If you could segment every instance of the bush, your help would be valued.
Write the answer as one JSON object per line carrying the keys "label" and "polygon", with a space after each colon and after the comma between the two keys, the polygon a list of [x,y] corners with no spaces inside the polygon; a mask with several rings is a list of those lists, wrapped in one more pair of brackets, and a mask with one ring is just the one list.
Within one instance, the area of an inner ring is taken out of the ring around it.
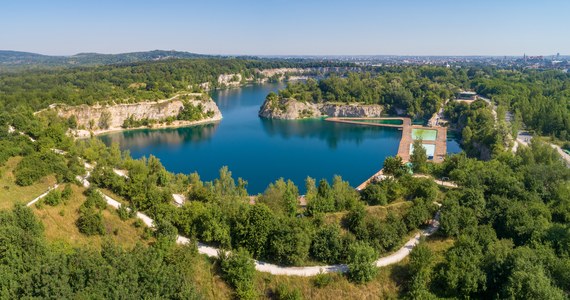
{"label": "bush", "polygon": [[62,198],[62,194],[59,190],[55,189],[53,189],[43,198],[43,202],[48,205],[53,206],[55,206],[61,203]]}
{"label": "bush", "polygon": [[367,244],[363,242],[357,242],[349,246],[348,265],[348,271],[347,275],[350,280],[357,283],[365,283],[371,281],[376,275],[377,269],[374,263],[377,257],[377,253],[372,247]]}
{"label": "bush", "polygon": [[137,219],[137,221],[136,219],[134,223],[133,221],[133,225],[135,228],[139,228],[143,226],[144,224],[142,220],[141,219]]}
{"label": "bush", "polygon": [[331,284],[333,281],[333,277],[329,274],[324,273],[320,273],[314,277],[313,281],[313,285],[318,288],[322,288],[327,286]]}
{"label": "bush", "polygon": [[230,254],[220,253],[220,264],[224,280],[231,286],[236,289],[236,296],[240,299],[252,299],[256,298],[253,279],[255,274],[255,267],[254,262],[249,253],[243,248],[241,248]]}
{"label": "bush", "polygon": [[286,284],[282,283],[280,283],[277,287],[276,291],[275,292],[275,299],[280,300],[298,300],[302,299],[302,297],[301,293],[298,289],[292,288],[294,289],[290,289]]}
{"label": "bush", "polygon": [[369,205],[386,205],[387,203],[386,190],[382,188],[381,184],[376,183],[372,183],[367,186],[361,193],[362,199],[364,201]]}
{"label": "bush", "polygon": [[95,207],[96,208],[101,209],[105,209],[107,205],[107,203],[105,200],[103,196],[98,190],[94,189],[89,189],[88,192],[87,198],[83,205],[84,207],[89,208]]}
{"label": "bush", "polygon": [[337,263],[345,257],[345,246],[341,234],[339,226],[335,225],[329,225],[318,230],[314,236],[310,250],[311,256],[320,261],[331,264]]}
{"label": "bush", "polygon": [[80,211],[80,216],[76,223],[77,226],[80,232],[84,234],[89,236],[96,235],[103,235],[105,232],[105,228],[103,222],[103,218],[100,212],[95,211],[93,208],[81,208]]}
{"label": "bush", "polygon": [[175,242],[178,234],[178,232],[177,228],[167,221],[158,221],[154,224],[156,224],[156,229],[154,232],[154,236],[159,240],[165,240],[173,242]]}
{"label": "bush", "polygon": [[73,192],[70,185],[68,184],[66,184],[64,189],[61,193],[61,198],[65,201],[69,200],[71,197],[73,193]]}
{"label": "bush", "polygon": [[116,211],[119,217],[122,221],[125,221],[131,218],[132,217],[131,214],[130,210],[124,205],[121,205]]}

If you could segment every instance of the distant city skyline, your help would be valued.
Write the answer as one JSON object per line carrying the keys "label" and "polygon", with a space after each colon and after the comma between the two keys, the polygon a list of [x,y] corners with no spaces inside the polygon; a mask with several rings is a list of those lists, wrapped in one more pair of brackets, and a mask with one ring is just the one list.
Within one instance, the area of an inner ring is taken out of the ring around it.
{"label": "distant city skyline", "polygon": [[110,1],[22,0],[2,3],[0,13],[0,50],[24,51],[50,55],[71,55],[83,52],[116,53],[145,51],[158,49],[184,51],[204,54],[280,56],[295,55],[389,55],[414,56],[506,56],[570,55],[570,41],[567,37],[570,20],[566,15],[570,9],[570,1],[515,1],[511,0],[497,1],[486,0],[473,2],[444,0],[434,1],[407,0],[399,1],[376,1],[354,0],[347,2],[334,0],[326,1],[293,0],[237,1],[224,0],[212,1]]}

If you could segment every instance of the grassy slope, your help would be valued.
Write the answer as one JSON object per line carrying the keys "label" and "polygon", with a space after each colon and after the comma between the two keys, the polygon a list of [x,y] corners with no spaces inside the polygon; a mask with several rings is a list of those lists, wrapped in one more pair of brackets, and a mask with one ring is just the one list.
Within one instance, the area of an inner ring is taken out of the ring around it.
{"label": "grassy slope", "polygon": [[13,157],[8,160],[4,166],[0,167],[0,210],[11,209],[15,203],[19,202],[22,203],[26,203],[45,192],[48,188],[56,183],[55,177],[52,175],[44,177],[38,182],[30,186],[24,187],[16,185],[13,171],[22,158],[20,157]]}
{"label": "grassy slope", "polygon": [[102,212],[106,231],[105,236],[88,236],[84,235],[79,232],[75,223],[79,216],[78,209],[85,200],[84,192],[85,188],[72,185],[73,193],[71,199],[54,207],[46,205],[34,206],[34,212],[45,226],[45,234],[48,241],[64,243],[74,247],[85,247],[99,249],[102,243],[105,239],[110,239],[114,242],[130,248],[139,242],[147,245],[151,240],[145,240],[141,238],[144,229],[133,226],[135,219],[130,219],[124,222],[119,218],[114,209],[109,207]]}
{"label": "grassy slope", "polygon": [[[256,286],[259,294],[270,298],[279,285],[286,285],[289,290],[297,290],[301,292],[303,299],[324,299],[328,300],[343,299],[389,299],[402,298],[404,291],[403,283],[408,279],[407,267],[408,257],[405,260],[397,264],[379,269],[376,278],[369,283],[360,285],[351,283],[343,276],[339,274],[331,274],[332,282],[328,286],[321,288],[314,287],[314,277],[276,276],[265,273],[258,273],[256,280]],[[435,237],[431,237],[425,241],[428,246],[435,254],[434,260],[437,262],[443,260],[443,253],[453,245],[453,240],[445,238]]]}

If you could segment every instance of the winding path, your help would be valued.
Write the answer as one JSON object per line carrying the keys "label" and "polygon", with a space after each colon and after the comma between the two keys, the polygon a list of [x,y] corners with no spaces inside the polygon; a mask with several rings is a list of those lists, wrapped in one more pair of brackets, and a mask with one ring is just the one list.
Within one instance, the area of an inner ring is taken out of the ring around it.
{"label": "winding path", "polygon": [[[343,273],[348,271],[348,266],[344,264],[317,266],[293,267],[286,267],[255,260],[255,267],[257,271],[270,273],[274,275],[297,276],[314,276],[323,273],[339,272]],[[429,236],[439,229],[440,225],[439,221],[440,213],[439,210],[430,222],[429,226],[409,240],[397,251],[387,256],[382,257],[375,261],[376,267],[382,267],[397,263],[401,261],[408,256],[414,247],[419,243],[422,236]],[[220,249],[198,242],[197,244],[198,252],[209,257],[218,257]],[[86,175],[82,177],[78,175],[76,178],[85,188],[89,188],[91,184],[87,179],[90,177],[93,166],[85,162],[85,167],[87,171]],[[145,214],[137,211],[136,217],[144,222],[147,227],[154,228],[154,220]],[[50,188],[44,193],[27,203],[26,206],[31,206],[49,194],[49,192],[58,187],[58,183]],[[122,204],[114,199],[101,192],[108,205],[118,209]],[[191,239],[177,234],[176,244],[185,245],[191,243]],[[57,151],[55,153],[63,154]],[[436,203],[438,206],[442,205]]]}
{"label": "winding path", "polygon": [[[339,272],[343,273],[348,271],[348,266],[344,264],[317,266],[293,267],[286,267],[255,260],[255,267],[257,271],[270,273],[274,275],[297,276],[314,276],[323,273]],[[419,243],[422,236],[429,236],[439,229],[439,210],[426,228],[405,243],[405,245],[395,252],[387,256],[382,257],[375,261],[376,267],[382,267],[397,263],[407,257],[414,247]],[[220,249],[198,242],[197,246],[199,254],[204,254],[210,257],[218,257]],[[154,220],[145,214],[138,211],[136,217],[140,219],[149,227],[154,227]],[[117,210],[122,204],[114,199],[101,192],[107,203]],[[88,172],[84,177],[78,176],[77,179],[81,182],[84,187],[89,188],[90,182],[86,179],[91,175],[88,167]],[[176,240],[177,244],[185,245],[191,243],[191,240],[184,236],[178,235]],[[27,206],[31,206],[44,197],[53,189],[58,187],[56,185],[43,194],[28,203]]]}

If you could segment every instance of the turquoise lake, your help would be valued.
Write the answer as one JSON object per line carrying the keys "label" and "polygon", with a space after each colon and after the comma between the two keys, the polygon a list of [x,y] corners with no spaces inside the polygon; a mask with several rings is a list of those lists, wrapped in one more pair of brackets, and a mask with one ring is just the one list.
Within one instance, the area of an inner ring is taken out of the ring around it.
{"label": "turquoise lake", "polygon": [[[183,128],[150,130],[137,130],[113,133],[99,137],[107,144],[118,143],[122,149],[128,149],[135,158],[152,155],[157,156],[169,171],[188,174],[197,171],[205,182],[217,178],[219,170],[222,166],[228,166],[234,177],[240,177],[248,182],[248,193],[255,194],[263,192],[269,183],[281,177],[292,180],[299,186],[300,192],[304,192],[304,180],[308,176],[318,179],[324,178],[331,180],[334,175],[340,175],[353,186],[358,185],[380,169],[385,157],[397,154],[401,132],[395,128],[386,128],[335,123],[322,120],[303,120],[297,121],[265,120],[258,117],[258,110],[268,93],[283,88],[284,84],[262,84],[233,89],[213,91],[212,95],[223,115],[223,119],[218,123]],[[448,152],[460,152],[459,146],[452,140],[448,145]]]}

